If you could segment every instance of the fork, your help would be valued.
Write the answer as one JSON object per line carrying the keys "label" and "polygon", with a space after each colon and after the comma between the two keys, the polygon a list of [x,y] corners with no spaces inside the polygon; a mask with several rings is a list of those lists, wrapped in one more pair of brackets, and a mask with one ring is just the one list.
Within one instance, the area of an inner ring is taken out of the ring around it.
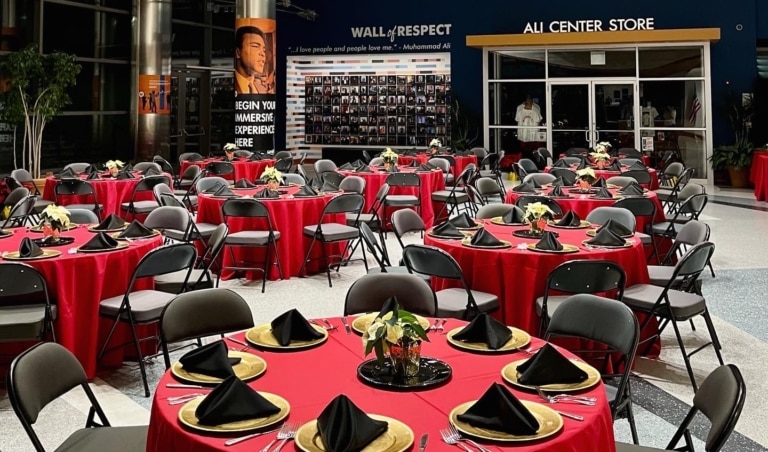
{"label": "fork", "polygon": [[461,448],[466,452],[475,452],[468,447],[462,444],[459,440],[455,439],[451,433],[448,429],[441,429],[440,432],[442,438],[444,442],[450,445],[455,445]]}
{"label": "fork", "polygon": [[554,404],[562,402],[573,402],[578,403],[584,405],[593,406],[595,405],[595,401],[572,397],[565,394],[558,395],[554,396],[547,395],[540,387],[536,388],[539,397],[551,404]]}
{"label": "fork", "polygon": [[445,324],[447,323],[447,319],[442,319],[442,323],[438,326],[435,328],[442,333],[440,334],[447,334],[445,331]]}
{"label": "fork", "polygon": [[335,327],[328,319],[324,318],[322,320],[327,326],[327,330],[332,330],[336,329],[336,325]]}
{"label": "fork", "polygon": [[[247,440],[253,438],[278,431],[285,427],[285,424],[278,429],[275,429],[267,431],[255,433],[236,438],[225,441],[225,446],[229,446],[234,445]],[[273,440],[264,450],[268,450],[268,448],[277,440]]]}
{"label": "fork", "polygon": [[454,425],[449,424],[448,432],[450,433],[452,438],[456,440],[457,442],[464,441],[475,447],[481,451],[479,452],[492,452],[485,448],[471,439],[465,438],[461,436],[460,432],[456,429]]}
{"label": "fork", "polygon": [[276,439],[282,440],[280,444],[275,448],[274,452],[280,452],[282,448],[287,442],[295,437],[296,431],[298,427],[298,423],[293,423],[289,424],[284,424],[289,426],[286,430],[282,429],[278,432]]}

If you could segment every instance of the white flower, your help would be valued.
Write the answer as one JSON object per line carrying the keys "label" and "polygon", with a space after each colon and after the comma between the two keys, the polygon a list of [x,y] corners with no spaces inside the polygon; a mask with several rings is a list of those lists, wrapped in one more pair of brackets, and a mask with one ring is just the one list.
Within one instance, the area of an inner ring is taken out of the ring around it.
{"label": "white flower", "polygon": [[280,182],[282,179],[282,173],[274,168],[275,167],[267,166],[263,172],[260,177],[261,180],[267,181],[271,181]]}
{"label": "white flower", "polygon": [[595,145],[595,152],[589,154],[598,160],[605,160],[609,158],[608,152],[612,145],[608,142],[600,142]]}
{"label": "white flower", "polygon": [[41,219],[49,221],[56,221],[60,223],[62,227],[67,227],[70,223],[69,217],[70,213],[69,210],[62,206],[58,206],[54,204],[50,204],[45,208],[41,214]]}
{"label": "white flower", "polygon": [[106,168],[109,169],[121,168],[124,166],[124,162],[123,162],[119,160],[110,160],[105,163]]}
{"label": "white flower", "polygon": [[237,150],[237,145],[233,143],[226,143],[223,148],[225,152],[226,151],[232,151]]}
{"label": "white flower", "polygon": [[596,179],[596,174],[592,168],[582,168],[584,169],[577,170],[576,173],[579,178],[590,177],[594,179],[595,177]]}
{"label": "white flower", "polygon": [[396,344],[399,340],[403,338],[404,332],[403,328],[398,322],[393,325],[388,327],[386,333],[386,340],[391,343]]}
{"label": "white flower", "polygon": [[534,202],[527,205],[525,210],[524,219],[529,220],[529,221],[533,219],[537,220],[541,218],[545,215],[549,215],[552,219],[554,216],[554,212],[546,205],[539,202]]}
{"label": "white flower", "polygon": [[442,145],[439,139],[435,138],[436,139],[432,139],[429,144],[430,147],[441,147]]}
{"label": "white flower", "polygon": [[384,152],[380,153],[380,158],[386,163],[388,163],[393,164],[397,162],[398,158],[398,154],[394,152],[391,148],[387,147]]}

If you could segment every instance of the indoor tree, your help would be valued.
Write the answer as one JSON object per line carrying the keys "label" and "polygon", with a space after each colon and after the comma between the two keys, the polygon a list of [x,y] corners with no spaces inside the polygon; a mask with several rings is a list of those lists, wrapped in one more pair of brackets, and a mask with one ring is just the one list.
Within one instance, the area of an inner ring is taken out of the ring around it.
{"label": "indoor tree", "polygon": [[[46,125],[72,101],[66,91],[76,83],[76,77],[81,69],[74,55],[57,52],[42,55],[36,45],[31,45],[20,51],[10,53],[0,57],[0,79],[6,80],[6,87],[0,95],[0,103],[4,106],[0,111],[0,119],[16,126],[23,124],[24,128],[22,147],[21,166],[25,167],[35,178],[40,177],[43,133]],[[14,163],[16,167],[15,137],[14,132]]]}

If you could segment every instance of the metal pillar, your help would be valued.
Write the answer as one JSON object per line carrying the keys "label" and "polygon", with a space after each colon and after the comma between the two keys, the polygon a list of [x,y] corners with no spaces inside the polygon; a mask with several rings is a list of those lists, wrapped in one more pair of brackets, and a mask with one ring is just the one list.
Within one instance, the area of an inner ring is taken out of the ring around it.
{"label": "metal pillar", "polygon": [[[16,25],[16,0],[0,0],[0,50],[17,50],[13,48],[19,43],[15,42],[18,37],[17,34],[18,31]],[[12,41],[15,45],[11,45]]]}
{"label": "metal pillar", "polygon": [[235,53],[235,140],[239,148],[262,152],[274,150],[276,49],[276,0],[237,0],[236,7],[235,38],[236,44]]}
{"label": "metal pillar", "polygon": [[132,106],[132,128],[135,138],[135,161],[151,160],[152,156],[158,154],[168,158],[170,149],[170,111],[171,69],[171,16],[172,0],[136,0],[138,4],[136,18],[134,25],[134,47],[136,66],[133,73],[132,82],[133,101]]}

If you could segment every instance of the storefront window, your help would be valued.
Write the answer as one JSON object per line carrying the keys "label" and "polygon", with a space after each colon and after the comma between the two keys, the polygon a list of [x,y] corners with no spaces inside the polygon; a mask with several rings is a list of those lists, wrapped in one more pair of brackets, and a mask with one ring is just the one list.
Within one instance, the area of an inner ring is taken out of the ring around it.
{"label": "storefront window", "polygon": [[489,83],[489,98],[496,100],[489,103],[489,125],[523,126],[532,124],[520,124],[522,118],[517,114],[520,107],[529,99],[532,106],[538,113],[543,122],[546,117],[546,82],[497,82]]}
{"label": "storefront window", "polygon": [[548,52],[549,77],[591,77],[636,77],[636,55],[634,49],[614,49],[612,50],[580,50],[576,51],[560,50],[553,50]]}
{"label": "storefront window", "polygon": [[704,127],[705,123],[703,80],[673,80],[669,81],[640,81],[641,127],[696,128]]}
{"label": "storefront window", "polygon": [[701,77],[703,69],[703,52],[701,47],[688,47],[680,48],[665,47],[661,48],[643,48],[639,49],[639,77],[644,78],[685,77]]}
{"label": "storefront window", "polygon": [[546,75],[545,52],[537,50],[538,51],[507,51],[498,53],[489,62],[489,79],[505,80],[540,79],[544,79]]}

